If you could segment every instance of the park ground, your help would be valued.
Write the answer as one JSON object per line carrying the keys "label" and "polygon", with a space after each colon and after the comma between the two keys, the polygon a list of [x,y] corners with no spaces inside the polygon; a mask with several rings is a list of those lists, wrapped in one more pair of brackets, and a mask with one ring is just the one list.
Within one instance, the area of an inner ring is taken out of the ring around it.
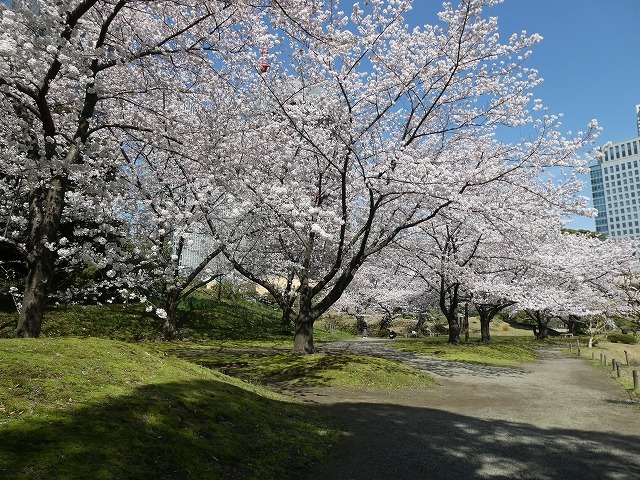
{"label": "park ground", "polygon": [[640,440],[640,411],[628,392],[612,378],[607,369],[588,366],[583,358],[567,355],[561,346],[542,350],[538,361],[515,368],[498,367],[456,362],[402,353],[388,347],[383,341],[365,341],[328,344],[324,348],[392,356],[433,374],[441,385],[434,390],[362,391],[319,389],[297,392],[305,401],[313,403],[345,422],[350,430],[347,445],[309,477],[315,479],[456,479],[489,478],[557,479],[562,478],[605,479],[640,479],[640,458],[636,450]]}
{"label": "park ground", "polygon": [[[278,315],[253,303],[218,304],[215,309],[182,311],[190,326],[182,331],[189,341],[151,342],[158,325],[145,317],[134,326],[121,307],[72,309],[63,308],[48,320],[44,339],[0,339],[0,478],[13,480],[66,478],[191,479],[429,479],[496,478],[553,479],[557,478],[640,479],[640,410],[629,384],[630,372],[640,364],[640,347],[602,342],[591,351],[582,344],[578,355],[577,339],[549,343],[531,353],[532,335],[502,322],[494,323],[492,347],[481,345],[472,337],[471,344],[448,347],[444,338],[390,340],[333,333],[320,324],[316,335],[318,354],[301,357],[290,353],[290,338],[278,332]],[[619,380],[611,368],[611,358],[626,360],[625,349],[631,362]],[[609,358],[606,368],[599,360],[601,353]]]}

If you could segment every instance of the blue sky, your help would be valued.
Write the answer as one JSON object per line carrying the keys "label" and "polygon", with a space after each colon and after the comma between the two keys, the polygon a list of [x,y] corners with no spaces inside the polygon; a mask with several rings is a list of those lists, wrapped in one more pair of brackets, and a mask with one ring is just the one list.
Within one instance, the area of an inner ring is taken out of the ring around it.
{"label": "blue sky", "polygon": [[[576,132],[584,129],[589,121],[595,117],[604,131],[598,143],[615,142],[637,137],[635,105],[640,103],[640,0],[506,0],[502,4],[487,10],[488,15],[497,16],[501,35],[505,41],[512,34],[524,30],[542,35],[543,41],[534,48],[527,65],[537,69],[544,82],[535,92],[552,113],[562,113],[564,129]],[[436,21],[435,13],[441,9],[441,1],[414,0],[414,8],[406,18],[410,24],[419,25]],[[574,218],[571,228],[595,229],[593,219]],[[584,195],[592,196],[586,175]]]}

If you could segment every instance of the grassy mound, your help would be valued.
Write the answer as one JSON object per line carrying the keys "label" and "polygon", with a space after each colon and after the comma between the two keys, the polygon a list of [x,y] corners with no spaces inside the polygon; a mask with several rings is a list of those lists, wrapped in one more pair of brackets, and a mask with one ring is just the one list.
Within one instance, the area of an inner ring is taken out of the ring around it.
{"label": "grassy mound", "polygon": [[137,345],[95,338],[68,338],[62,339],[0,340],[0,479],[117,479],[196,479],[293,478],[300,468],[316,459],[339,438],[340,432],[324,425],[311,409],[256,386],[251,386],[219,373],[173,357],[160,357]]}

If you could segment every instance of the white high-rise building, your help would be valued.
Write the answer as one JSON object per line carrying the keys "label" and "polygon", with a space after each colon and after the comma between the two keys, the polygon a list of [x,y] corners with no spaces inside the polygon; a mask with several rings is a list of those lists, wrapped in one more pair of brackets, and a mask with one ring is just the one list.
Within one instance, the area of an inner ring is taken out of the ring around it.
{"label": "white high-rise building", "polygon": [[636,105],[636,111],[638,118],[638,137],[621,142],[607,144],[602,150],[602,155],[596,164],[590,167],[592,193],[594,206],[598,212],[596,220],[596,231],[610,237],[640,238],[640,153],[640,105]]}

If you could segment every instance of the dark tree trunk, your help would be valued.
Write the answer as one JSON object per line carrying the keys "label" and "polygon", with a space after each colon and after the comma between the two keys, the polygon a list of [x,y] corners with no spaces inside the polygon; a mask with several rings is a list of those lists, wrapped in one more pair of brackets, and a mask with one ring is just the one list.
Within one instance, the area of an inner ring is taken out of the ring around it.
{"label": "dark tree trunk", "polygon": [[489,343],[491,339],[490,336],[490,319],[486,318],[481,315],[480,318],[481,342]]}
{"label": "dark tree trunk", "polygon": [[281,326],[283,329],[288,331],[291,325],[292,320],[294,312],[293,305],[295,299],[291,300],[291,298],[285,305],[282,309]]}
{"label": "dark tree trunk", "polygon": [[30,193],[29,203],[30,239],[31,250],[26,257],[29,268],[24,292],[22,308],[20,312],[16,333],[16,337],[38,337],[41,329],[48,291],[55,262],[54,253],[47,248],[47,244],[54,242],[59,230],[64,202],[67,180],[61,177],[56,177],[51,180],[49,188],[45,192],[38,187]]}
{"label": "dark tree trunk", "polygon": [[386,311],[381,320],[380,326],[380,330],[388,330],[390,327],[393,320],[393,315]]}
{"label": "dark tree trunk", "polygon": [[310,354],[314,353],[313,332],[313,326],[315,319],[310,316],[310,315],[300,312],[295,321],[294,348],[294,352],[304,354]]}
{"label": "dark tree trunk", "polygon": [[578,324],[577,326],[578,321],[578,317],[576,317],[572,315],[570,315],[567,319],[566,321],[568,332],[574,334],[574,335],[578,333]]}
{"label": "dark tree trunk", "polygon": [[536,324],[533,331],[536,338],[540,340],[544,340],[548,338],[548,323],[550,319],[545,313],[546,312],[538,311],[533,312],[527,310],[526,313],[530,319],[535,320]]}
{"label": "dark tree trunk", "polygon": [[423,313],[419,313],[418,316],[418,320],[415,327],[415,330],[420,333],[424,333],[424,325],[427,319],[426,315]]}
{"label": "dark tree trunk", "polygon": [[481,328],[481,342],[490,342],[490,323],[497,314],[504,309],[514,304],[513,302],[505,301],[492,304],[483,304],[473,303],[477,311],[478,311]]}
{"label": "dark tree trunk", "polygon": [[538,331],[537,338],[540,340],[544,340],[548,338],[548,327],[547,322],[546,322],[539,318],[538,323]]}
{"label": "dark tree trunk", "polygon": [[53,254],[46,247],[42,247],[43,251],[36,255],[36,260],[30,268],[26,281],[22,305],[19,315],[16,332],[16,336],[24,338],[29,337],[39,337],[44,314],[49,285],[53,269]]}
{"label": "dark tree trunk", "polygon": [[481,342],[489,343],[491,339],[490,336],[490,322],[494,317],[498,310],[489,306],[485,305],[475,305],[478,312],[479,316],[481,335]]}
{"label": "dark tree trunk", "polygon": [[177,289],[169,288],[166,294],[165,310],[167,315],[163,327],[163,339],[170,340],[174,338],[176,332],[177,316],[177,312],[180,301],[180,291]]}
{"label": "dark tree trunk", "polygon": [[448,325],[449,330],[448,343],[455,344],[460,343],[460,324],[457,313],[457,309],[454,309],[450,315],[447,315]]}

